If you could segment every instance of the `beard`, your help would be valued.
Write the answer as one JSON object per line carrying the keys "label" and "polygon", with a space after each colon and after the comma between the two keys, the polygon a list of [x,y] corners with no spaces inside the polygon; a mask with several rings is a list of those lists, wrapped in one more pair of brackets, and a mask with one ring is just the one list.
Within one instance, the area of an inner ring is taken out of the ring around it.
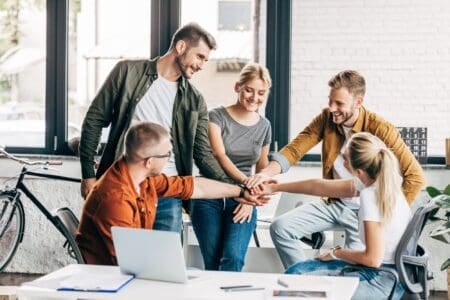
{"label": "beard", "polygon": [[333,122],[338,125],[341,125],[345,123],[353,117],[355,113],[353,109],[352,111],[343,113],[344,112],[340,112],[339,120],[337,120],[333,112],[332,116]]}
{"label": "beard", "polygon": [[187,70],[188,70],[189,67],[184,64],[183,61],[185,61],[186,56],[187,55],[183,54],[179,56],[178,55],[175,59],[175,62],[179,69],[182,75],[185,79],[190,79],[192,76],[188,74]]}

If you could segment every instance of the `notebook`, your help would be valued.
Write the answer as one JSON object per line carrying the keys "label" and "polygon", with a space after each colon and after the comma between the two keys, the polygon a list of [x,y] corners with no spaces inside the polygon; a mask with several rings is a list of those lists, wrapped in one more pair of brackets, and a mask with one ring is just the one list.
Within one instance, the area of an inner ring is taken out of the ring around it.
{"label": "notebook", "polygon": [[136,278],[181,283],[186,283],[188,279],[186,270],[186,266],[179,233],[164,231],[120,227],[114,226],[111,228],[112,232],[113,241],[119,267],[122,273],[134,275]]}
{"label": "notebook", "polygon": [[104,292],[115,293],[128,283],[133,279],[133,275],[127,274],[122,274],[116,269],[111,270],[105,269],[100,269],[93,272],[83,272],[77,273],[64,280],[60,281],[59,286],[56,290],[63,291],[74,291],[97,292]]}
{"label": "notebook", "polygon": [[56,276],[51,276],[47,275],[32,281],[23,283],[22,285],[49,289],[55,289],[61,291],[74,291],[97,292],[116,292],[119,290],[133,279],[133,275],[122,274],[118,268],[114,266],[81,265],[72,265],[67,267],[67,271]]}

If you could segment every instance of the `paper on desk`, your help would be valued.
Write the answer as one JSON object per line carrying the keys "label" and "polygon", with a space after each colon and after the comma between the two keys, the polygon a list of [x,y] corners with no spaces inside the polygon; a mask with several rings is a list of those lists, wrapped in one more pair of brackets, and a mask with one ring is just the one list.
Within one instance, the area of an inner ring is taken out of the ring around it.
{"label": "paper on desk", "polygon": [[107,292],[117,292],[122,287],[132,280],[134,276],[120,273],[119,269],[104,267],[102,268],[96,268],[78,269],[71,274],[67,274],[63,276],[59,276],[55,278],[47,278],[45,277],[29,282],[22,284],[28,286],[51,289],[71,291]]}
{"label": "paper on desk", "polygon": [[98,270],[94,272],[82,272],[75,274],[68,278],[60,282],[57,290],[64,291],[76,291],[99,292],[116,292],[134,278],[134,276],[127,274],[123,274],[117,269],[115,270]]}

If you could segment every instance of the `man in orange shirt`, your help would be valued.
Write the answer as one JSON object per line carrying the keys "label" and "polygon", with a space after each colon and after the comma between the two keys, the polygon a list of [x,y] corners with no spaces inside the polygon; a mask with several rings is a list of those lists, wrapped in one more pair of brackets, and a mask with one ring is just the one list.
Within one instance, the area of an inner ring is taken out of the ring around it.
{"label": "man in orange shirt", "polygon": [[244,186],[232,185],[204,178],[195,178],[191,176],[177,176],[169,177],[160,173],[171,154],[171,144],[168,132],[161,126],[153,123],[143,122],[130,127],[125,139],[125,152],[105,173],[98,181],[88,196],[84,206],[80,224],[76,239],[86,263],[90,264],[113,265],[117,264],[111,233],[111,226],[117,226],[152,229],[154,223],[156,210],[159,198],[174,197],[186,200],[192,198],[202,198],[241,197],[237,200],[245,204],[262,205],[268,200],[251,196]]}

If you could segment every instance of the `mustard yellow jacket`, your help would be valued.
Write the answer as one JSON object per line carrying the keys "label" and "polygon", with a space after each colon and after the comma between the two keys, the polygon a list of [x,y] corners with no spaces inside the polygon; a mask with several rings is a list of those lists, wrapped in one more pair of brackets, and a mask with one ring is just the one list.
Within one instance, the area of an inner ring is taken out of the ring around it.
{"label": "mustard yellow jacket", "polygon": [[[270,159],[278,162],[281,166],[283,172],[287,171],[291,165],[295,164],[313,147],[317,144],[322,141],[322,159],[323,177],[329,179],[333,179],[333,164],[340,152],[345,140],[345,135],[342,127],[333,123],[330,111],[326,108],[312,120],[312,122],[289,143],[278,152],[271,155]],[[387,121],[361,106],[359,117],[355,124],[351,130],[349,135],[360,132],[368,132],[378,137],[391,149],[398,159],[403,177],[403,191],[409,203],[411,204],[421,189],[425,182],[422,168],[402,139],[396,127]]]}

